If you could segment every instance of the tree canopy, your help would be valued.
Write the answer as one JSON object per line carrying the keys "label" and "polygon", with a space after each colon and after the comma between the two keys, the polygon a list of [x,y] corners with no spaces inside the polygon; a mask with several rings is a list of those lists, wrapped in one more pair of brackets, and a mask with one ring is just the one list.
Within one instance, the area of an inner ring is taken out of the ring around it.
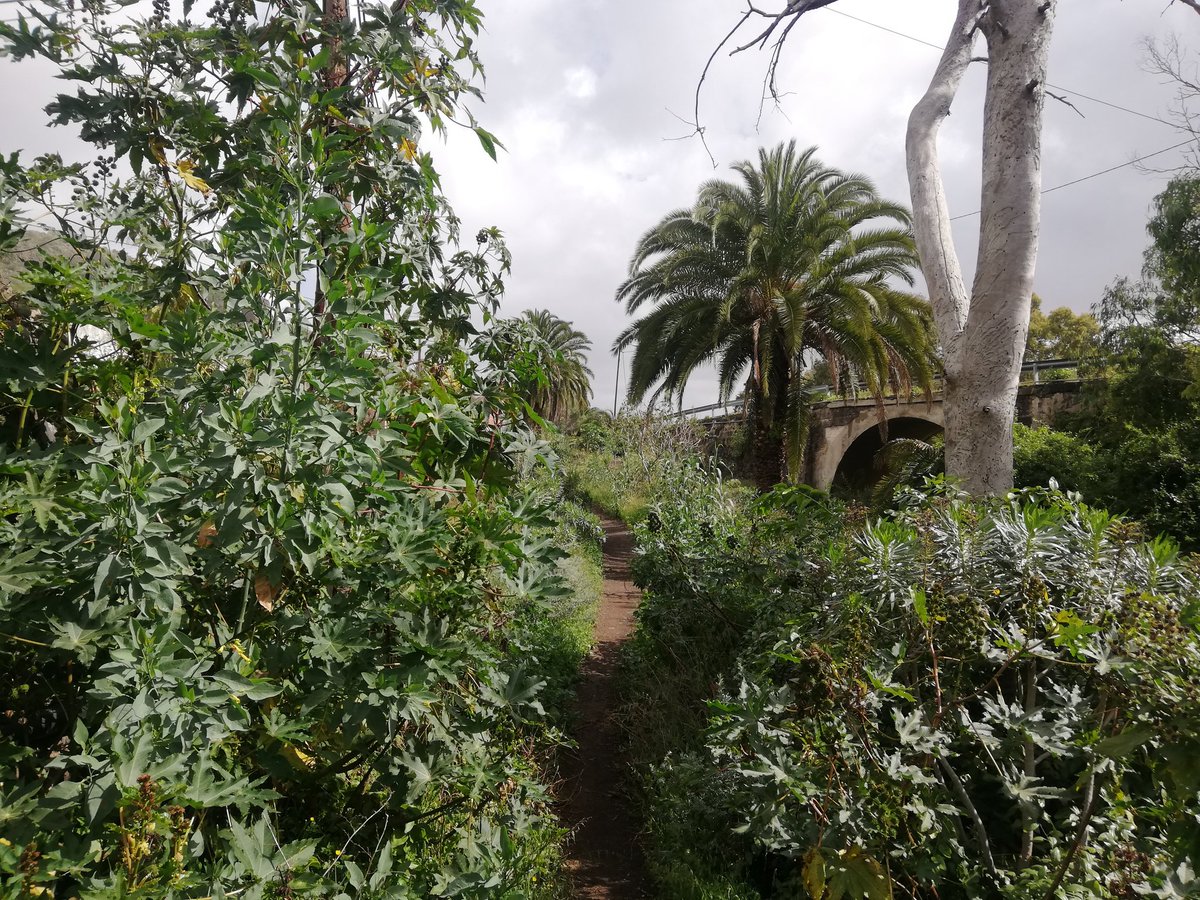
{"label": "tree canopy", "polygon": [[593,374],[586,364],[586,354],[591,350],[591,342],[584,333],[574,328],[571,323],[556,316],[545,310],[528,310],[522,314],[522,321],[527,323],[538,343],[541,358],[538,367],[538,378],[527,387],[531,404],[540,417],[558,423],[563,423],[588,409],[592,392],[591,381]]}
{"label": "tree canopy", "polygon": [[1095,316],[1090,313],[1076,313],[1066,307],[1058,307],[1047,313],[1043,311],[1041,298],[1035,293],[1032,300],[1029,333],[1024,357],[1029,360],[1072,359],[1078,360],[1092,356],[1097,352],[1100,329]]}
{"label": "tree canopy", "polygon": [[784,469],[791,478],[798,474],[808,431],[801,373],[813,356],[827,360],[835,386],[858,384],[878,398],[888,389],[930,388],[935,367],[933,327],[927,302],[910,292],[916,260],[907,211],[881,198],[867,177],[842,172],[821,163],[815,147],[802,150],[793,142],[761,150],[757,160],[736,163],[737,181],[712,180],[701,187],[694,207],[673,211],[641,238],[617,297],[630,312],[643,314],[617,338],[616,348],[634,347],[628,391],[631,403],[648,396],[678,397],[699,366],[715,364],[723,397],[731,395],[742,381],[763,446],[778,475],[782,439]]}

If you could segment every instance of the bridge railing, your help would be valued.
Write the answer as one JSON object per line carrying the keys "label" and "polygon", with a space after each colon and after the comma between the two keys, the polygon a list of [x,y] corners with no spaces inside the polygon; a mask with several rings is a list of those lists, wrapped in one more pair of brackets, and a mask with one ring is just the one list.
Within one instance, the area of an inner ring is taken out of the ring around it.
{"label": "bridge railing", "polygon": [[[664,417],[672,419],[728,418],[742,414],[744,410],[744,400],[739,398],[724,402],[707,404],[670,412]],[[1021,366],[1022,382],[1026,381],[1024,376],[1031,375],[1033,384],[1040,383],[1042,373],[1064,370],[1074,370],[1078,372],[1081,360],[1065,358],[1040,360],[1027,360]],[[832,391],[831,385],[814,385],[804,391],[810,396],[818,396]],[[942,393],[942,380],[939,376],[934,382],[934,395]]]}
{"label": "bridge railing", "polygon": [[1040,383],[1040,373],[1059,370],[1074,370],[1077,376],[1080,365],[1080,359],[1058,358],[1057,359],[1035,360],[1026,361],[1022,366],[1022,374],[1032,373],[1032,383]]}
{"label": "bridge railing", "polygon": [[741,398],[724,403],[713,403],[670,412],[665,418],[672,419],[715,418],[722,418],[739,415],[744,411],[744,402]]}

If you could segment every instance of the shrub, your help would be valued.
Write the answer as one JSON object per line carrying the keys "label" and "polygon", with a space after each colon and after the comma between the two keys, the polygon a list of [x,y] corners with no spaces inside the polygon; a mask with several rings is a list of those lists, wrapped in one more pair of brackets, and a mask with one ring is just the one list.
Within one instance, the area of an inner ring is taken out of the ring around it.
{"label": "shrub", "polygon": [[[6,53],[57,62],[81,88],[54,103],[59,123],[75,123],[99,151],[93,163],[0,160],[0,244],[20,239],[14,208],[45,204],[73,252],[29,266],[21,309],[3,319],[0,474],[0,892],[4,897],[550,897],[561,855],[542,762],[556,739],[540,707],[546,614],[564,591],[547,503],[519,482],[549,448],[521,425],[524,405],[512,388],[537,356],[494,317],[508,255],[495,230],[481,231],[464,251],[429,157],[416,148],[423,121],[435,127],[475,90],[461,71],[478,66],[470,45],[480,17],[470,0],[424,0],[364,10],[360,22],[335,25],[304,4],[272,8],[261,23],[245,4],[218,3],[215,22],[133,20],[123,5],[95,0],[84,13],[36,14],[42,25],[0,25]],[[331,58],[351,59],[364,81],[330,85]]]}
{"label": "shrub", "polygon": [[1030,428],[1017,423],[1014,427],[1014,482],[1017,487],[1047,487],[1053,479],[1062,490],[1078,492],[1094,500],[1100,487],[1100,465],[1095,448],[1085,440],[1069,433],[1044,427]]}
{"label": "shrub", "polygon": [[[675,608],[678,623],[699,620],[721,632],[729,595],[758,596],[757,612],[734,640],[739,650],[709,708],[705,736],[663,753],[649,780],[656,812],[658,836],[696,848],[710,870],[777,897],[1058,897],[1183,896],[1200,889],[1194,878],[1200,781],[1192,762],[1200,751],[1200,591],[1195,564],[1162,539],[1145,544],[1138,528],[1056,492],[1032,492],[980,505],[943,489],[931,499],[909,494],[901,513],[866,524],[843,541],[817,536],[789,558],[777,543],[750,554],[739,575],[695,557],[687,589],[648,594],[643,621]],[[695,625],[675,641],[666,628],[655,633],[672,654],[694,660]]]}
{"label": "shrub", "polygon": [[1144,522],[1148,528],[1170,534],[1189,550],[1200,550],[1200,421],[1195,420],[1145,429],[1127,425],[1119,431],[1119,438],[1105,455],[1106,467],[1104,482],[1105,499],[1109,505]]}
{"label": "shrub", "polygon": [[624,415],[601,426],[602,417],[594,414],[589,420],[596,430],[581,431],[567,442],[565,452],[568,489],[573,496],[627,522],[639,521],[658,497],[670,496],[681,473],[698,469],[717,471],[721,466],[707,454],[703,431],[692,422],[663,420],[654,416]]}

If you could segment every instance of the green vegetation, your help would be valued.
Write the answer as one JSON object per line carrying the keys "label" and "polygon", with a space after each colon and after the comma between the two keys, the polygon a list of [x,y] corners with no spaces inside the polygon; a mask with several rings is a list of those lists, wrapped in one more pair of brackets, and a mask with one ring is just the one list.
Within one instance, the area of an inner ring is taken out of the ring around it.
{"label": "green vegetation", "polygon": [[935,341],[928,302],[894,285],[912,285],[917,262],[906,210],[880,198],[870,180],[826,167],[817,160],[815,147],[799,152],[794,142],[761,152],[757,164],[746,160],[734,166],[741,182],[711,181],[701,187],[695,207],[670,213],[641,239],[630,266],[631,275],[616,293],[631,314],[653,306],[619,336],[616,348],[634,347],[629,384],[629,402],[680,394],[697,367],[710,363],[718,367],[722,397],[730,397],[746,372],[745,396],[751,407],[751,447],[757,483],[763,487],[798,477],[808,432],[808,405],[802,373],[814,353],[825,361],[833,389],[861,383],[873,395],[933,386]]}
{"label": "green vegetation", "polygon": [[[242,4],[217,5],[215,22],[131,20],[117,3],[0,29],[7,54],[50,60],[79,87],[53,104],[53,114],[97,147],[92,164],[9,157],[0,165],[0,247],[21,245],[18,210],[44,206],[61,230],[54,254],[30,261],[0,323],[0,710],[0,895],[7,897],[561,897],[561,829],[550,806],[557,717],[588,638],[586,620],[598,586],[597,523],[579,508],[560,508],[549,446],[525,425],[529,408],[519,390],[545,361],[544,343],[495,313],[509,257],[497,231],[483,230],[462,250],[430,156],[417,148],[421,128],[466,115],[479,14],[471,0],[417,0],[369,9],[355,26],[324,20],[308,5],[274,8],[262,23]],[[334,75],[351,59],[358,81]]]}
{"label": "green vegetation", "polygon": [[[971,500],[936,478],[919,491],[894,485],[882,517],[802,487],[782,486],[760,496],[729,480],[688,441],[659,430],[650,476],[637,487],[642,506],[633,576],[645,592],[635,635],[623,654],[621,722],[627,732],[644,816],[648,862],[660,896],[686,898],[932,898],[1177,897],[1195,893],[1196,819],[1200,811],[1200,584],[1195,563],[1167,539],[1146,540],[1144,528],[1045,487],[985,502]],[[1042,429],[1018,429],[1019,473],[1028,479],[1071,470],[1085,487],[1100,476],[1090,446],[1069,435]],[[618,497],[636,460],[620,457],[613,465],[591,470],[589,483]],[[597,457],[576,442],[569,468]],[[620,442],[620,422],[606,440]]]}
{"label": "green vegetation", "polygon": [[1120,279],[1109,288],[1095,309],[1099,332],[1084,373],[1089,378],[1082,411],[1055,424],[1058,431],[1016,429],[1015,476],[1017,485],[1044,485],[1053,477],[1062,487],[1080,491],[1092,503],[1125,514],[1143,523],[1150,533],[1167,532],[1189,550],[1200,550],[1200,347],[1200,310],[1195,299],[1200,286],[1195,227],[1200,218],[1200,180],[1193,176],[1179,176],[1161,194],[1148,227],[1154,242],[1148,253],[1142,280]]}
{"label": "green vegetation", "polygon": [[1100,326],[1093,314],[1089,313],[1078,314],[1065,307],[1058,307],[1045,314],[1041,308],[1041,298],[1035,293],[1032,300],[1030,321],[1025,356],[1026,360],[1047,360],[1062,359],[1085,360],[1095,356],[1099,349]]}
{"label": "green vegetation", "polygon": [[782,487],[751,502],[731,503],[718,482],[693,481],[683,501],[660,501],[637,530],[641,552],[635,573],[647,591],[627,665],[627,719],[644,781],[651,863],[667,897],[1054,897],[1182,896],[1197,889],[1187,861],[1195,858],[1197,718],[1200,714],[1200,640],[1195,569],[1166,540],[1143,544],[1138,528],[1056,493],[1042,491],[979,504],[945,488],[900,495],[898,513],[869,521],[806,489]]}
{"label": "green vegetation", "polygon": [[[935,340],[927,304],[907,291],[915,262],[907,212],[789,143],[735,167],[741,182],[715,181],[644,236],[619,295],[640,318],[617,341],[634,346],[630,396],[677,396],[698,366],[715,361],[726,397],[747,370],[747,452],[760,493],[730,476],[737,451],[687,421],[589,411],[588,338],[549,312],[498,315],[510,256],[496,229],[462,238],[422,138],[462,122],[493,157],[498,144],[466,108],[482,69],[472,46],[482,18],[473,0],[417,0],[363,9],[355,22],[300,4],[263,9],[221,0],[203,22],[171,19],[162,1],[141,21],[122,2],[88,0],[82,10],[49,0],[50,12],[0,25],[3,53],[54,65],[72,88],[49,111],[96,148],[90,163],[0,158],[0,250],[5,252],[0,306],[0,897],[284,900],[297,897],[558,900],[568,893],[554,789],[563,731],[603,584],[599,509],[632,523],[638,547],[630,567],[646,596],[621,662],[621,707],[653,875],[664,898],[858,900],[1120,900],[1200,896],[1200,561],[1200,490],[1200,177],[1177,177],[1157,200],[1143,279],[1115,283],[1090,317],[1034,308],[1030,358],[1085,357],[1086,404],[1057,430],[1015,428],[1017,492],[979,501],[942,477],[939,444],[897,439],[883,448],[883,476],[864,507],[777,479],[799,476],[811,383],[862,386],[876,398],[933,386]],[[57,227],[46,241],[26,227],[34,209]]]}
{"label": "green vegetation", "polygon": [[672,489],[682,472],[698,472],[712,463],[702,429],[687,421],[667,421],[649,416],[623,415],[614,420],[602,413],[594,412],[583,419],[564,454],[564,465],[568,492],[588,504],[629,523],[640,522],[661,494]]}
{"label": "green vegetation", "polygon": [[557,562],[558,573],[565,591],[554,602],[543,607],[530,624],[532,645],[537,648],[538,675],[546,682],[539,694],[539,700],[553,721],[566,725],[580,664],[592,647],[595,616],[603,589],[602,567],[604,532],[599,517],[566,496],[566,476],[561,470],[542,467],[531,483],[531,490],[547,508],[553,508],[553,529],[542,533],[564,554]]}

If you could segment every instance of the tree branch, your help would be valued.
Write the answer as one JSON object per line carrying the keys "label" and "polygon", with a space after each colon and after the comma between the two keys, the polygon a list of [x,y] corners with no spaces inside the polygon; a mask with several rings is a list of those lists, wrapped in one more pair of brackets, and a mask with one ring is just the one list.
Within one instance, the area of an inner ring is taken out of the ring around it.
{"label": "tree branch", "polygon": [[752,39],[730,51],[731,56],[752,48],[764,49],[782,24],[783,29],[772,45],[770,60],[764,82],[764,97],[769,94],[775,101],[779,99],[776,75],[783,47],[793,28],[805,13],[833,4],[838,0],[790,0],[782,10],[770,11],[758,8],[751,1],[738,21],[713,50],[704,67],[696,86],[694,105],[694,134],[699,135],[715,168],[716,161],[708,147],[705,137],[705,129],[700,123],[699,111],[701,90],[717,54],[726,46],[751,18],[756,17],[768,20],[769,24]]}
{"label": "tree branch", "polygon": [[718,53],[733,37],[756,11],[751,7],[734,26],[714,49],[706,62],[696,86],[694,101],[694,119],[692,125],[699,136],[715,168],[716,161],[708,147],[704,134],[704,130],[700,125],[699,107],[702,88],[711,67]]}
{"label": "tree branch", "polygon": [[767,12],[750,5],[747,13],[747,17],[752,14],[768,19],[770,23],[760,34],[750,41],[734,50],[733,54],[739,53],[756,45],[760,49],[764,48],[775,30],[787,19],[792,19],[782,37],[786,39],[786,33],[803,14],[833,4],[837,0],[791,0],[782,11],[774,12]]}
{"label": "tree branch", "polygon": [[983,861],[989,873],[994,879],[997,875],[996,868],[985,826],[979,813],[961,781],[946,759],[937,756],[936,762],[943,774],[945,782],[955,796],[963,805],[972,823],[976,838]]}
{"label": "tree branch", "polygon": [[1047,89],[1045,91],[1046,96],[1060,102],[1074,110],[1081,118],[1086,118],[1086,117],[1079,108],[1063,95],[1056,94]]}
{"label": "tree branch", "polygon": [[982,0],[960,0],[958,12],[944,51],[930,84],[910,116],[906,141],[907,164],[913,208],[915,236],[948,371],[957,369],[956,345],[967,320],[969,299],[953,240],[948,206],[938,158],[937,137],[941,124],[948,115],[964,75],[971,63],[974,40],[985,7]]}

